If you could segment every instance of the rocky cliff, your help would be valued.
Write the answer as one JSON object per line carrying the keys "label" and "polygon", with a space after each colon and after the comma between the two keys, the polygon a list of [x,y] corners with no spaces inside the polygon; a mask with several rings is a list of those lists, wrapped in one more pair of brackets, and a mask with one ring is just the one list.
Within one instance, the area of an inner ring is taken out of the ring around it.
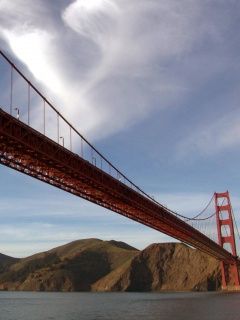
{"label": "rocky cliff", "polygon": [[208,256],[195,249],[190,248],[183,244],[175,243],[168,243],[164,244],[153,244],[138,254],[131,260],[127,262],[103,278],[99,280],[93,285],[92,289],[98,291],[187,291],[192,290],[196,291],[211,290],[218,290],[220,286],[220,273],[219,264],[215,259]]}
{"label": "rocky cliff", "polygon": [[217,290],[220,285],[220,274],[218,261],[196,250],[179,243],[153,244],[144,250],[140,251],[122,242],[112,241],[104,241],[96,239],[87,239],[73,242],[63,246],[23,259],[16,260],[10,257],[0,258],[0,290],[54,291],[164,291],[209,290]]}

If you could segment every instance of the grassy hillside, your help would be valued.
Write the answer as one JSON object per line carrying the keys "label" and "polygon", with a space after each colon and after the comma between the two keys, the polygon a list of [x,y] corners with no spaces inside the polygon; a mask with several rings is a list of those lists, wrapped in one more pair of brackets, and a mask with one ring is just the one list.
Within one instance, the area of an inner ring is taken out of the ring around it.
{"label": "grassy hillside", "polygon": [[11,265],[19,261],[19,259],[15,258],[13,258],[9,256],[2,254],[0,254],[0,273],[2,273],[8,269]]}
{"label": "grassy hillside", "polygon": [[136,255],[139,251],[125,244],[114,241],[104,241],[96,239],[87,239],[73,242],[46,252],[34,255],[24,259],[21,259],[9,267],[8,270],[0,274],[0,289],[15,290],[68,291],[87,291],[91,290],[91,285],[99,279],[118,267]]}

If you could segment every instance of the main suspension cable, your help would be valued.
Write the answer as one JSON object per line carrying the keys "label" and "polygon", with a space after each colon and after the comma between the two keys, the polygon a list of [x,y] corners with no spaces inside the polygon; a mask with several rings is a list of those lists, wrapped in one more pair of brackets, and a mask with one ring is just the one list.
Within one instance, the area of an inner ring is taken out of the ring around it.
{"label": "main suspension cable", "polygon": [[187,218],[186,221],[194,220],[198,220],[200,221],[209,219],[214,216],[215,213],[206,218],[197,218],[200,216],[206,211],[212,202],[214,198],[214,193],[213,195],[207,204],[202,211],[198,213],[198,214],[191,218]]}
{"label": "main suspension cable", "polygon": [[239,240],[240,240],[240,234],[236,221],[235,215],[233,209],[232,210],[233,220],[236,228]]}

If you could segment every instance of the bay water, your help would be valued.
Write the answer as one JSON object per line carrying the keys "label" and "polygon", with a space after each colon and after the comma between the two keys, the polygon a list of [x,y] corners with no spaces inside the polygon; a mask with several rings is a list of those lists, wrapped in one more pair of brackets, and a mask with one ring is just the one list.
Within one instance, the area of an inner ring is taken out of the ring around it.
{"label": "bay water", "polygon": [[56,293],[34,292],[0,292],[0,320],[106,320],[173,320],[240,320],[240,294],[236,293]]}

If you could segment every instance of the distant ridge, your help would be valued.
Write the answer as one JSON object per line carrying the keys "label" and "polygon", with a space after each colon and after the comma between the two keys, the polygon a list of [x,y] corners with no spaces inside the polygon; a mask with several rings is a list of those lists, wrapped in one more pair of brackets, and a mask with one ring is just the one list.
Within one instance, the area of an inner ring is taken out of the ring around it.
{"label": "distant ridge", "polygon": [[8,267],[13,264],[17,262],[18,260],[19,262],[19,259],[8,256],[0,253],[0,273]]}
{"label": "distant ridge", "polygon": [[206,290],[217,290],[220,285],[220,274],[218,262],[214,259],[200,252],[185,245],[177,243],[154,244],[142,251],[138,250],[123,242],[113,240],[109,241],[103,241],[99,239],[86,239],[74,241],[59,247],[22,259],[16,259],[0,254],[0,290],[55,291],[156,291],[193,290],[197,291]]}
{"label": "distant ridge", "polygon": [[120,248],[128,250],[137,250],[137,249],[125,243],[120,241],[110,240],[109,243],[114,245]]}

